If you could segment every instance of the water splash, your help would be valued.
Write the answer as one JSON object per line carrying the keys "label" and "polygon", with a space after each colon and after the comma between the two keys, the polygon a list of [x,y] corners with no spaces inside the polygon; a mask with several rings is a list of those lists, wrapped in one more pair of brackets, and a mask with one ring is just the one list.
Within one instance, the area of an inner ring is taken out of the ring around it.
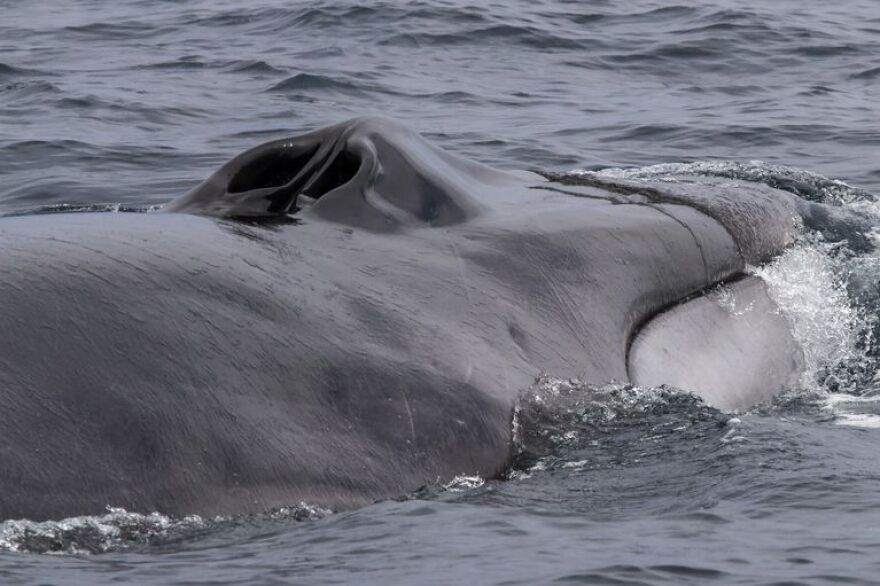
{"label": "water splash", "polygon": [[803,351],[805,367],[801,382],[804,387],[811,387],[821,380],[826,370],[850,360],[858,354],[858,333],[863,328],[862,317],[847,295],[845,278],[834,264],[831,247],[818,240],[806,237],[802,241],[769,263],[759,267],[752,267],[749,271],[765,280],[770,295],[791,323],[793,335]]}
{"label": "water splash", "polygon": [[819,233],[805,233],[796,245],[770,263],[750,269],[767,282],[770,294],[791,322],[793,333],[804,351],[806,367],[802,382],[803,392],[818,394],[828,410],[837,415],[842,423],[854,425],[856,421],[868,421],[863,417],[850,417],[848,410],[856,403],[836,400],[835,396],[861,397],[880,396],[880,286],[880,247],[856,253],[842,242],[833,243],[825,241]]}
{"label": "water splash", "polygon": [[258,518],[276,521],[311,521],[320,519],[333,514],[332,510],[303,502],[301,502],[294,506],[286,506],[273,509],[266,513],[257,516]]}
{"label": "water splash", "polygon": [[0,214],[0,217],[10,217],[51,214],[68,213],[150,213],[155,212],[161,209],[164,205],[135,205],[120,203],[102,203],[100,204],[57,204],[41,206],[8,212]]}
{"label": "water splash", "polygon": [[155,512],[147,515],[129,512],[124,509],[108,507],[107,514],[99,516],[79,516],[56,521],[37,522],[26,520],[10,520],[0,523],[0,551],[38,553],[61,553],[74,554],[101,553],[128,548],[133,546],[155,544],[167,539],[172,533],[178,534],[202,530],[206,528],[209,522],[198,516],[188,516],[178,520]]}
{"label": "water splash", "polygon": [[449,482],[443,485],[443,489],[450,492],[465,492],[479,488],[485,485],[486,481],[481,476],[465,475],[458,475]]}
{"label": "water splash", "polygon": [[177,518],[155,512],[148,514],[129,512],[122,508],[107,507],[107,513],[103,515],[72,517],[56,521],[8,520],[0,523],[0,552],[68,554],[95,554],[126,550],[139,547],[160,545],[195,538],[218,527],[231,525],[245,521],[302,521],[317,520],[333,513],[329,510],[302,502],[297,505],[277,508],[262,514],[248,517],[232,517],[220,516],[209,518],[193,515]]}
{"label": "water splash", "polygon": [[[510,477],[521,478],[532,473],[562,468],[587,468],[606,465],[612,461],[618,464],[635,452],[642,458],[651,458],[671,438],[703,438],[708,434],[716,434],[728,424],[729,415],[705,404],[698,396],[682,390],[666,386],[643,388],[628,384],[591,385],[578,378],[563,379],[546,376],[539,379],[520,399],[514,411],[513,422],[515,461]],[[633,451],[634,443],[643,447]]]}
{"label": "water splash", "polygon": [[831,393],[823,400],[823,407],[825,411],[830,413],[839,425],[864,428],[880,428],[880,395],[875,394],[859,396],[853,396],[849,394],[837,393]]}

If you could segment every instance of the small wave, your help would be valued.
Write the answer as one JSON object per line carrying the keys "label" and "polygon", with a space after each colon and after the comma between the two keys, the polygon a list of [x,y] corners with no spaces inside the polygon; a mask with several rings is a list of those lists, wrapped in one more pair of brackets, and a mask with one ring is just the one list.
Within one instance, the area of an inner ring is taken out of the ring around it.
{"label": "small wave", "polygon": [[466,38],[480,39],[482,43],[491,39],[500,39],[517,43],[526,46],[543,50],[562,49],[585,49],[585,43],[579,40],[563,37],[559,30],[542,30],[536,27],[509,24],[499,25],[476,29],[464,34]]}
{"label": "small wave", "polygon": [[628,585],[643,585],[673,583],[704,583],[730,577],[727,572],[701,566],[684,564],[667,564],[644,567],[626,564],[601,567],[591,571],[566,574],[562,574],[553,582],[567,584],[605,584]]}
{"label": "small wave", "polygon": [[880,77],[880,67],[875,67],[873,68],[867,69],[857,73],[849,75],[851,79],[868,80],[872,80]]}
{"label": "small wave", "polygon": [[347,6],[313,6],[301,11],[288,21],[288,25],[303,27],[323,29],[334,27],[346,27],[356,22],[360,27],[371,22],[385,28],[388,22],[395,22],[398,28],[409,28],[403,25],[406,21],[425,23],[447,22],[461,24],[486,22],[488,18],[480,11],[445,5],[390,3],[377,3],[370,6],[363,5]]}
{"label": "small wave", "polygon": [[323,7],[319,6],[311,7],[295,15],[291,23],[297,26],[306,27],[327,28],[337,26],[343,26],[347,23],[354,22],[366,23],[381,14],[393,15],[397,17],[403,16],[404,11],[392,6],[385,7],[358,6],[352,7]]}
{"label": "small wave", "polygon": [[[191,25],[217,27],[245,27],[255,33],[288,32],[297,29],[306,29],[310,31],[334,29],[350,31],[353,25],[362,26],[374,22],[383,26],[390,22],[400,23],[404,20],[423,16],[424,10],[410,9],[390,3],[376,6],[336,6],[332,5],[320,6],[299,6],[280,8],[258,8],[238,9],[191,18],[185,21],[184,25]],[[456,11],[452,10],[456,14],[463,14],[465,19],[472,17],[467,11]]]}
{"label": "small wave", "polygon": [[573,50],[595,45],[598,41],[590,39],[580,39],[565,37],[557,30],[544,30],[536,27],[507,24],[505,25],[482,26],[455,33],[430,31],[395,33],[379,41],[379,46],[422,47],[459,46],[463,43],[473,42],[477,40],[481,43],[502,41],[527,47],[545,50]]}
{"label": "small wave", "polygon": [[36,158],[52,156],[57,156],[60,154],[70,152],[83,152],[92,150],[96,147],[85,142],[67,139],[69,140],[56,140],[52,141],[42,140],[23,140],[11,142],[0,146],[0,151],[6,151],[11,154],[22,156],[24,158]]}
{"label": "small wave", "polygon": [[155,35],[162,30],[145,22],[133,21],[126,21],[122,22],[96,22],[84,25],[77,25],[65,27],[67,31],[78,34],[103,39],[127,39],[146,38]]}
{"label": "small wave", "polygon": [[31,73],[31,71],[9,65],[5,63],[0,62],[0,78],[24,75]]}
{"label": "small wave", "polygon": [[323,90],[349,92],[360,92],[360,87],[352,82],[327,76],[305,73],[299,73],[277,83],[266,90],[269,92],[292,92],[306,90]]}
{"label": "small wave", "polygon": [[798,96],[823,96],[832,94],[838,92],[839,90],[835,88],[822,85],[814,85],[798,92]]}
{"label": "small wave", "polygon": [[806,45],[793,48],[793,52],[808,57],[830,57],[844,55],[856,54],[862,52],[865,48],[853,45],[844,44],[842,45]]}
{"label": "small wave", "polygon": [[182,21],[185,26],[194,26],[229,27],[249,24],[262,19],[277,16],[276,11],[268,11],[256,9],[237,9],[237,10],[199,16]]}
{"label": "small wave", "polygon": [[86,109],[94,107],[97,105],[97,101],[89,98],[63,98],[55,101],[56,106],[63,109]]}
{"label": "small wave", "polygon": [[101,107],[112,107],[112,105],[106,103],[96,96],[92,95],[87,96],[77,97],[64,97],[55,101],[55,106],[64,109],[91,109]]}
{"label": "small wave", "polygon": [[16,82],[0,85],[0,96],[9,99],[21,99],[25,98],[30,99],[42,94],[56,94],[61,91],[58,87],[50,82],[43,80],[29,80]]}
{"label": "small wave", "polygon": [[419,48],[425,46],[434,46],[455,45],[461,43],[462,39],[460,35],[449,33],[399,33],[393,34],[377,42],[381,46],[389,46],[398,47]]}
{"label": "small wave", "polygon": [[624,9],[619,12],[612,10],[603,12],[601,4],[597,4],[594,12],[584,12],[582,7],[578,12],[564,12],[559,15],[577,25],[590,25],[610,23],[649,23],[655,27],[668,20],[674,23],[677,19],[686,18],[695,14],[698,10],[693,6],[677,5],[663,6],[646,10],[626,13],[625,9],[631,6],[620,6]]}
{"label": "small wave", "polygon": [[620,54],[612,54],[604,56],[603,60],[613,64],[643,63],[656,65],[657,62],[664,61],[714,60],[728,57],[721,49],[709,46],[704,42],[688,44],[672,44],[659,46],[649,51]]}
{"label": "small wave", "polygon": [[284,70],[277,68],[262,60],[248,60],[246,61],[235,61],[225,66],[223,71],[234,73],[265,73],[269,74],[284,73]]}
{"label": "small wave", "polygon": [[143,65],[138,68],[141,69],[180,69],[184,70],[203,69],[208,65],[202,61],[200,61],[198,56],[185,56],[172,61],[165,61]]}

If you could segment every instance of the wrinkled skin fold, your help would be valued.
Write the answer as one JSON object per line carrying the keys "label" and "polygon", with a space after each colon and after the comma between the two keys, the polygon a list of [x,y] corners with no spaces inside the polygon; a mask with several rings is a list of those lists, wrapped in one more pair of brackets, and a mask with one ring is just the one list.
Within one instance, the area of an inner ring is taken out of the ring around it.
{"label": "wrinkled skin fold", "polygon": [[[460,474],[498,475],[511,456],[511,414],[518,397],[542,372],[602,382],[630,380],[627,355],[632,341],[651,318],[780,253],[796,235],[802,207],[791,195],[752,184],[696,178],[661,184],[610,183],[494,170],[444,152],[389,119],[363,117],[301,136],[261,145],[231,160],[200,186],[153,214],[77,214],[0,218],[0,467],[0,517],[41,519],[102,512],[106,505],[178,515],[251,513],[302,501],[338,509],[360,506]],[[745,379],[714,383],[707,397],[717,406],[736,410],[780,391]],[[777,320],[770,342],[790,349],[789,373],[798,369],[795,343]],[[671,349],[660,334],[639,352],[650,362]],[[688,319],[701,320],[699,309],[673,328],[675,340],[688,339]],[[725,356],[702,356],[707,364]],[[747,349],[736,360],[752,360]]]}

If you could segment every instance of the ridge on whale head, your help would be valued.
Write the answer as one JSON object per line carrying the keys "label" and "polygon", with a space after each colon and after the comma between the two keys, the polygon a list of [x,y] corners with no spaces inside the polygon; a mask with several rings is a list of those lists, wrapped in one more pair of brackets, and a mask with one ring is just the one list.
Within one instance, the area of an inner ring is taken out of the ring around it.
{"label": "ridge on whale head", "polygon": [[[155,214],[51,214],[0,219],[0,463],[0,517],[54,518],[102,512],[107,505],[179,515],[250,513],[303,501],[336,509],[366,504],[461,474],[499,475],[512,455],[511,417],[519,397],[543,373],[601,383],[613,380],[684,386],[720,408],[741,409],[776,394],[799,377],[800,351],[762,283],[743,271],[782,252],[797,233],[802,206],[789,194],[753,184],[688,176],[674,182],[627,182],[497,171],[444,152],[392,121],[371,116],[262,145],[235,157],[199,186]],[[729,280],[731,296],[758,310],[743,319],[703,292]]]}
{"label": "ridge on whale head", "polygon": [[[406,227],[455,225],[472,220],[488,210],[528,204],[532,199],[528,190],[546,188],[536,173],[501,171],[445,152],[393,120],[377,116],[357,118],[298,136],[264,143],[233,158],[191,192],[168,203],[163,211],[240,219],[273,219],[308,208],[311,216],[374,231],[392,231]],[[665,185],[660,189],[646,181],[636,184],[550,174],[543,178],[595,189],[599,194],[573,194],[579,197],[602,197],[620,203],[664,203],[689,205],[717,219],[734,237],[749,263],[768,260],[791,241],[796,205],[791,196],[755,185],[747,197],[742,197],[742,187],[727,181],[719,185],[707,185],[711,180],[690,178],[703,186]]]}

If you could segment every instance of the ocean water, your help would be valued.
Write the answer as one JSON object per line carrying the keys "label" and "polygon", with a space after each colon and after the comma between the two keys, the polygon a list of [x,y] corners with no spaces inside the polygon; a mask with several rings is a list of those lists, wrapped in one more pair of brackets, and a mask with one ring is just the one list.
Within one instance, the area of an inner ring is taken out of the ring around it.
{"label": "ocean water", "polygon": [[604,386],[546,376],[525,392],[517,420],[518,459],[504,479],[462,478],[355,511],[334,513],[299,503],[252,518],[168,518],[160,512],[108,510],[107,515],[42,523],[0,522],[0,584],[453,584],[585,583],[594,584],[880,584],[880,345],[880,255],[875,248],[880,215],[880,6],[873,0],[801,1],[713,0],[697,3],[540,0],[478,3],[432,0],[410,2],[157,0],[19,2],[0,0],[0,214],[91,209],[150,209],[182,194],[235,154],[255,144],[367,113],[394,116],[451,151],[500,167],[662,178],[685,172],[751,180],[846,208],[866,219],[858,238],[836,238],[807,230],[790,251],[769,265],[755,268],[791,321],[809,364],[800,388],[745,413],[721,413],[681,390]]}

